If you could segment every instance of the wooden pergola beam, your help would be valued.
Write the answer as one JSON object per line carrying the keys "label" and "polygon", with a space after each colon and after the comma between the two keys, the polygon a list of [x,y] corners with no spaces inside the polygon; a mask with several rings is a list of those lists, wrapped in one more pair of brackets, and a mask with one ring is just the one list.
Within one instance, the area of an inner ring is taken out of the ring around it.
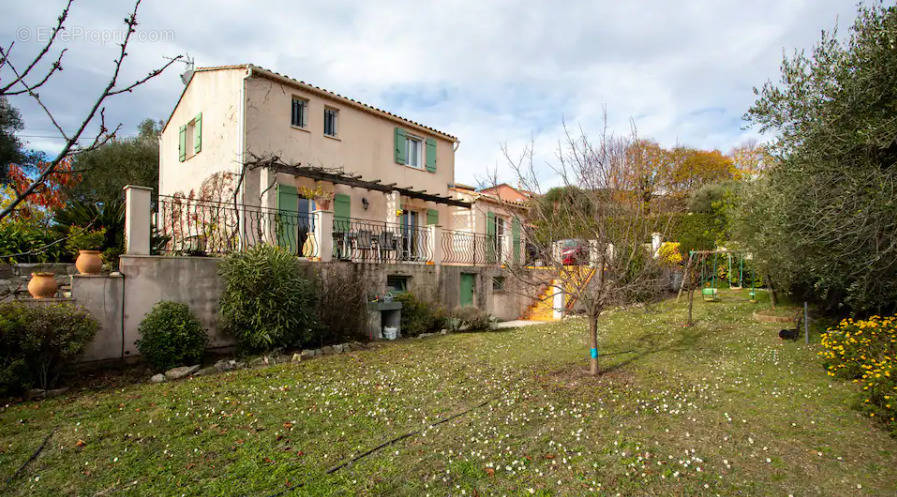
{"label": "wooden pergola beam", "polygon": [[411,187],[395,187],[396,183],[382,184],[380,180],[364,180],[361,175],[357,175],[335,172],[321,168],[306,166],[298,166],[274,162],[268,165],[276,171],[321,181],[326,181],[347,186],[388,193],[396,191],[402,195],[411,198],[470,209],[471,203],[446,196],[428,193],[424,190],[415,190]]}

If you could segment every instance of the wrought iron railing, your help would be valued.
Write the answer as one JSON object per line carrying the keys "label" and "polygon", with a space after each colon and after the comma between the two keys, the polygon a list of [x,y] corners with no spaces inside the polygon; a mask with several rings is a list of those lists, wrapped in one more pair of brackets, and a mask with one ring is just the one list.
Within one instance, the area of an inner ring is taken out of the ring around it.
{"label": "wrought iron railing", "polygon": [[244,250],[260,243],[278,244],[296,255],[309,258],[318,256],[318,244],[315,239],[313,215],[290,211],[196,199],[159,195],[156,204],[154,237],[158,240],[159,250],[163,253],[197,255],[225,254]]}
{"label": "wrought iron railing", "polygon": [[335,218],[333,224],[333,255],[335,259],[363,262],[431,262],[433,258],[429,229],[425,226],[412,226],[382,222],[345,218]]}
{"label": "wrought iron railing", "polygon": [[442,262],[448,264],[471,265],[492,265],[506,262],[507,255],[500,238],[490,235],[460,231],[442,230]]}

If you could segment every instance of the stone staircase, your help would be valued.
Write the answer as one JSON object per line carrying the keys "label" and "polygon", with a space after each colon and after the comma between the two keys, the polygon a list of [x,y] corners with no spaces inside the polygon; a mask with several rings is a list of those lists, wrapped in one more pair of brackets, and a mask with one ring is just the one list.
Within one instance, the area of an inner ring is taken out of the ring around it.
{"label": "stone staircase", "polygon": [[557,290],[556,286],[559,281],[553,280],[548,284],[542,285],[538,294],[533,300],[524,313],[522,319],[533,321],[554,321],[554,295]]}
{"label": "stone staircase", "polygon": [[[523,314],[522,319],[536,321],[556,321],[554,309],[554,295],[563,284],[563,280],[555,278],[548,283],[542,285],[536,296]],[[574,270],[580,270],[579,281],[585,282],[581,285],[587,285],[590,281],[596,272],[595,268],[584,266]],[[576,292],[565,292],[564,301],[564,312],[572,311],[576,301]]]}

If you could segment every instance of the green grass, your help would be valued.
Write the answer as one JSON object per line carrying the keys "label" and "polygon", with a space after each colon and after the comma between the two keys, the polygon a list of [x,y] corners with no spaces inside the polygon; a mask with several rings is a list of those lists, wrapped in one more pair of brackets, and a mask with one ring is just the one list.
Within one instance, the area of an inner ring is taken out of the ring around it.
{"label": "green grass", "polygon": [[[851,407],[856,392],[853,384],[829,380],[815,356],[818,344],[780,343],[775,325],[752,322],[745,291],[721,291],[721,303],[696,302],[697,326],[684,329],[685,305],[672,303],[611,312],[601,317],[601,360],[605,373],[597,379],[587,376],[586,322],[580,319],[509,331],[406,340],[340,356],[163,384],[74,392],[62,398],[7,406],[0,411],[0,476],[4,481],[33,453],[47,434],[56,429],[42,454],[0,493],[12,495],[266,495],[455,495],[895,495],[897,488],[897,441]],[[333,473],[326,470],[389,439],[418,429],[424,430]],[[485,402],[484,406],[427,430],[426,425]]]}

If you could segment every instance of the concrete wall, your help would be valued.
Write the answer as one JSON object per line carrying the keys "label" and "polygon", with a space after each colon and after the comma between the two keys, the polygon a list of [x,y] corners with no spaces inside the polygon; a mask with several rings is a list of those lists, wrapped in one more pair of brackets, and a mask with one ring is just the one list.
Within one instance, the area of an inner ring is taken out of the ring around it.
{"label": "concrete wall", "polygon": [[127,340],[123,334],[122,307],[122,300],[124,296],[122,292],[124,280],[121,276],[95,275],[75,275],[72,279],[72,297],[78,305],[87,309],[100,322],[100,328],[93,340],[87,347],[82,357],[83,361],[92,361],[121,358],[123,354],[127,357],[132,349],[126,348]]}
{"label": "concrete wall", "polygon": [[[135,342],[139,337],[139,324],[156,303],[165,300],[186,303],[209,333],[211,347],[225,347],[233,344],[232,339],[222,333],[218,325],[218,303],[223,285],[216,272],[221,258],[149,256],[124,256],[120,259],[121,276],[74,276],[72,282],[72,297],[95,316],[101,323],[101,330],[88,348],[83,360],[90,361],[125,358],[138,355]],[[385,293],[388,275],[407,276],[408,290],[426,301],[442,303],[448,310],[458,307],[460,297],[460,274],[476,273],[474,300],[476,306],[502,319],[518,319],[531,300],[527,287],[498,267],[441,266],[421,264],[385,264],[341,262],[326,263],[304,262],[308,270],[319,272],[324,279],[338,272],[356,272],[376,294]],[[506,291],[493,292],[493,277],[505,275]]]}

